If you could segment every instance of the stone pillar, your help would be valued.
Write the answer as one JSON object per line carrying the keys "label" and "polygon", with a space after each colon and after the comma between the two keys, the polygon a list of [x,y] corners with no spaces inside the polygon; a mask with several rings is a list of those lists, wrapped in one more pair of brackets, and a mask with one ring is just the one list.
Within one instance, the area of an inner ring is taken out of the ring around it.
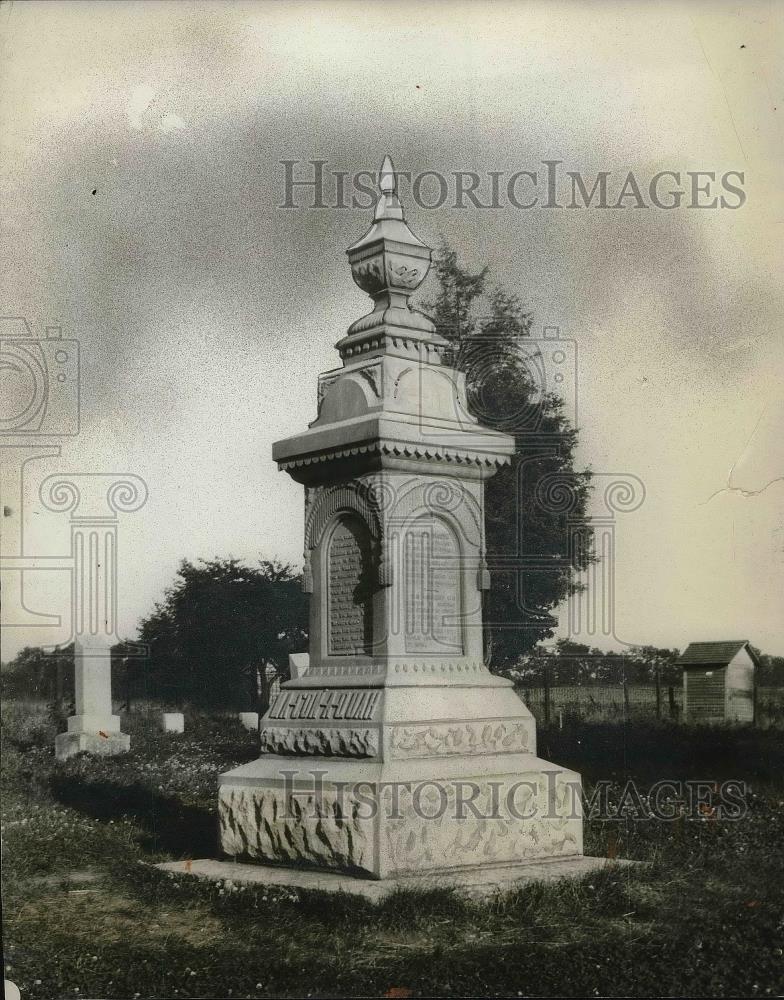
{"label": "stone pillar", "polygon": [[144,482],[136,476],[75,474],[68,476],[50,476],[41,484],[41,500],[49,510],[71,512],[72,594],[72,634],[75,658],[75,715],[69,718],[67,732],[56,736],[56,757],[63,760],[82,751],[104,754],[122,753],[129,749],[130,737],[120,731],[120,717],[113,714],[111,686],[111,647],[117,643],[117,570],[118,513],[138,510],[146,502],[147,492]]}

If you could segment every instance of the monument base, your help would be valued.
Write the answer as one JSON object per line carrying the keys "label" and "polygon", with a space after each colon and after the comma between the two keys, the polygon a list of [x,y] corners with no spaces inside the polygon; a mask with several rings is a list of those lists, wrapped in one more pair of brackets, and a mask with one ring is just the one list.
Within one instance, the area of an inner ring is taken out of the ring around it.
{"label": "monument base", "polygon": [[128,752],[130,748],[130,735],[119,732],[111,732],[104,735],[92,732],[69,732],[58,734],[55,739],[55,752],[57,760],[65,760],[81,752],[85,752],[103,755],[115,755]]}
{"label": "monument base", "polygon": [[492,866],[485,865],[424,875],[373,880],[332,872],[237,863],[207,859],[161,863],[154,866],[162,871],[188,875],[215,882],[230,882],[236,885],[262,885],[266,887],[354,894],[376,903],[395,890],[450,889],[467,898],[482,899],[536,882],[549,882],[565,878],[582,878],[603,870],[627,870],[638,863],[620,859],[575,856],[516,864]]}
{"label": "monument base", "polygon": [[528,753],[494,753],[475,758],[462,756],[394,761],[283,758],[269,754],[220,776],[219,809],[222,852],[229,857],[283,865],[300,864],[381,879],[484,865],[512,864],[582,855],[582,818],[579,775]]}
{"label": "monument base", "polygon": [[[219,776],[219,810],[221,850],[228,859],[272,865],[301,865],[378,879],[424,875],[435,870],[528,862],[583,854],[580,775],[536,756],[535,722],[508,680],[492,676],[482,664],[457,660],[453,673],[469,675],[461,685],[432,677],[440,663],[409,664],[386,680],[384,687],[328,686],[312,670],[297,680],[286,682],[261,724],[261,757]],[[402,676],[410,667],[418,681]]]}

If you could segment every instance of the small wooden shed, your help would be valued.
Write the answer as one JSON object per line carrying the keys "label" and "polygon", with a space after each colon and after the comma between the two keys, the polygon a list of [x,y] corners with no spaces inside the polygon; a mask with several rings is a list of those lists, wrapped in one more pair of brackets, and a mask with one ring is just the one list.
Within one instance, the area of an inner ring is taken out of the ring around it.
{"label": "small wooden shed", "polygon": [[691,643],[676,662],[683,668],[684,719],[688,722],[716,723],[723,722],[753,722],[755,714],[755,670],[759,663],[748,640]]}

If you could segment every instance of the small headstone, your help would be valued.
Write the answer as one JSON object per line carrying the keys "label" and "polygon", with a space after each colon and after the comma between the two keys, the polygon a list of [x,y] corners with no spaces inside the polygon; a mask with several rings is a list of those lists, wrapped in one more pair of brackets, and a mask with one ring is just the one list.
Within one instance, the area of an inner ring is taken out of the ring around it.
{"label": "small headstone", "polygon": [[310,658],[308,652],[289,654],[289,666],[291,679],[296,679],[303,676],[308,671]]}
{"label": "small headstone", "polygon": [[239,721],[244,728],[249,731],[256,731],[258,728],[259,720],[259,716],[257,712],[240,712],[238,715]]}
{"label": "small headstone", "polygon": [[161,717],[162,721],[162,728],[164,732],[179,733],[184,733],[184,717],[183,713],[177,712],[164,712]]}

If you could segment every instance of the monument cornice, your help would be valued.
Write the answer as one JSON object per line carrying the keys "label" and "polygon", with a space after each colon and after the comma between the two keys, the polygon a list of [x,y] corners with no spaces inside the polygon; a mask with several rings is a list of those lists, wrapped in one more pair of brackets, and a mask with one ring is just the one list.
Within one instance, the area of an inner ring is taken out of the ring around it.
{"label": "monument cornice", "polygon": [[395,658],[383,657],[362,662],[350,657],[346,663],[334,662],[336,658],[332,658],[317,667],[312,667],[300,678],[287,682],[287,690],[318,689],[322,687],[352,688],[359,684],[364,688],[375,687],[386,689],[394,687],[484,687],[509,689],[513,686],[511,681],[491,673],[482,660],[463,657],[421,657],[409,656]]}
{"label": "monument cornice", "polygon": [[273,458],[281,469],[326,462],[332,459],[372,453],[408,458],[497,466],[508,464],[514,451],[514,439],[505,433],[473,425],[469,428],[457,421],[431,418],[426,421],[412,416],[378,411],[360,417],[322,425],[315,424],[303,433],[275,442],[273,446]]}
{"label": "monument cornice", "polygon": [[495,469],[509,463],[512,457],[508,455],[490,454],[471,449],[419,444],[401,440],[387,440],[364,444],[332,448],[288,459],[278,459],[279,470],[287,472],[297,479],[296,471],[330,462],[336,462],[366,457],[379,459],[375,468],[384,469],[410,471],[413,463],[418,467],[425,463],[448,466],[452,472],[457,467],[469,467]]}

